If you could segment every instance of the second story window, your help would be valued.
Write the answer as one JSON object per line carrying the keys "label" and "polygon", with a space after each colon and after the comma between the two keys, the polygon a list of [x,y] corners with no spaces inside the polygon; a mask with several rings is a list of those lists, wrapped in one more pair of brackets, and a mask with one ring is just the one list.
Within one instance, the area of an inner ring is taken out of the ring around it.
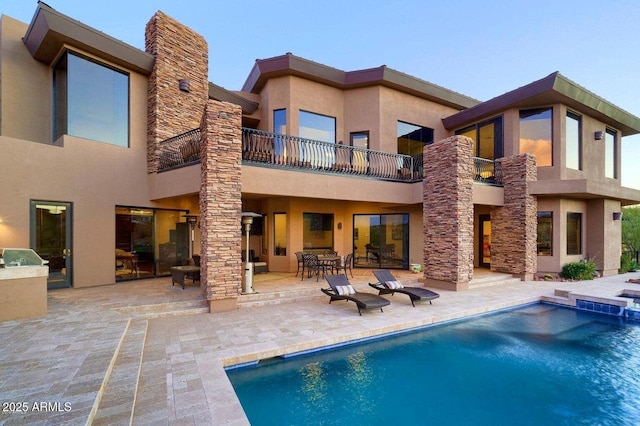
{"label": "second story window", "polygon": [[566,121],[566,167],[571,169],[580,170],[582,169],[581,156],[581,117],[571,112],[567,112]]}
{"label": "second story window", "polygon": [[66,51],[54,66],[54,140],[65,134],[125,147],[129,147],[129,75],[121,71],[74,52]]}
{"label": "second story window", "polygon": [[473,155],[476,157],[492,160],[503,157],[503,147],[504,145],[503,138],[502,116],[467,127],[456,132],[456,135],[466,136],[473,140],[474,144],[473,149]]}
{"label": "second story window", "polygon": [[286,109],[279,109],[273,111],[274,131],[275,134],[286,134]]}
{"label": "second story window", "polygon": [[299,113],[299,137],[314,140],[335,143],[336,141],[336,118],[301,110]]}
{"label": "second story window", "polygon": [[552,108],[544,108],[542,109],[536,109],[520,111],[520,148],[519,153],[530,153],[536,156],[537,167],[552,166]]}
{"label": "second story window", "polygon": [[397,153],[413,156],[420,155],[423,153],[424,144],[425,145],[433,143],[434,132],[433,129],[404,122],[398,120],[397,125]]}
{"label": "second story window", "polygon": [[605,177],[616,179],[617,177],[616,159],[617,155],[616,147],[617,139],[617,132],[608,128],[605,133]]}

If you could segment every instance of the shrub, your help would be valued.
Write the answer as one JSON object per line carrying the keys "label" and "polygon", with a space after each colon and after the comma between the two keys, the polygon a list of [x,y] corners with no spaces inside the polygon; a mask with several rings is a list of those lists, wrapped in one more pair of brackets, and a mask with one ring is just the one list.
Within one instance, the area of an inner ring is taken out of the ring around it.
{"label": "shrub", "polygon": [[562,269],[561,276],[564,278],[575,280],[592,280],[596,274],[596,263],[592,260],[585,260],[587,261],[575,262],[571,262],[564,265]]}
{"label": "shrub", "polygon": [[621,256],[619,273],[635,272],[638,268],[638,264],[631,257],[628,253],[625,253]]}

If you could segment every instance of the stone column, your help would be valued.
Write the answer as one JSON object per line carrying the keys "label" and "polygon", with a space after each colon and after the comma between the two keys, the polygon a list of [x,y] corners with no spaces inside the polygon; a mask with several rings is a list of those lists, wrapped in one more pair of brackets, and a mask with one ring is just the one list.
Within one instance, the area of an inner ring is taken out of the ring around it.
{"label": "stone column", "polygon": [[235,309],[237,305],[237,298],[241,290],[242,269],[241,264],[241,126],[242,111],[239,106],[229,103],[209,100],[201,124],[201,143],[202,148],[200,204],[201,222],[201,284],[211,312],[217,312]]}
{"label": "stone column", "polygon": [[504,206],[493,209],[491,216],[492,237],[491,250],[491,267],[493,271],[512,274],[526,280],[532,280],[537,268],[537,197],[530,194],[528,182],[537,181],[537,170],[535,157],[531,154],[522,154],[517,156],[496,160],[496,168],[501,171],[504,188]]}
{"label": "stone column", "polygon": [[[204,37],[162,12],[158,11],[147,24],[145,32],[145,51],[155,56],[154,68],[148,80],[148,112],[147,116],[148,172],[153,173],[157,171],[158,163],[158,142],[162,141],[199,127],[203,111],[208,98],[208,46]],[[183,85],[179,87],[182,79]]]}
{"label": "stone column", "polygon": [[473,202],[473,177],[474,169],[472,152],[473,140],[463,136],[454,136],[426,146],[424,150],[423,217],[424,247],[424,276],[430,286],[455,290],[467,289],[472,278],[473,272],[474,213]]}

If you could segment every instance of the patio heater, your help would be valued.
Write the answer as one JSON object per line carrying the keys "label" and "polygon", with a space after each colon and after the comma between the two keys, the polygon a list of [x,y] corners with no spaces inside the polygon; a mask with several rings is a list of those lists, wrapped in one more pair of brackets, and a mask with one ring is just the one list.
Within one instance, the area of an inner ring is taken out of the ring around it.
{"label": "patio heater", "polygon": [[184,217],[189,226],[189,236],[190,240],[189,249],[189,260],[193,257],[194,252],[195,230],[195,226],[197,222],[199,215],[195,214],[185,214],[181,216]]}
{"label": "patio heater", "polygon": [[241,212],[242,220],[242,225],[244,226],[244,230],[246,234],[246,249],[244,267],[245,272],[243,276],[243,293],[248,294],[253,293],[253,263],[251,258],[250,260],[250,239],[249,241],[251,226],[255,217],[260,217],[263,215],[253,212]]}

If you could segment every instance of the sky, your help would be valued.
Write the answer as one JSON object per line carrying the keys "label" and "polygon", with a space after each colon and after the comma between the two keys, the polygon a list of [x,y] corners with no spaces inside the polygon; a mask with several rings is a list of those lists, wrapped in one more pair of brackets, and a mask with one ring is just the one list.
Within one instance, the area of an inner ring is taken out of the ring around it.
{"label": "sky", "polygon": [[[231,90],[240,90],[256,60],[290,53],[345,71],[385,66],[482,101],[490,99],[544,77],[556,71],[583,87],[636,116],[640,114],[640,0],[579,1],[461,0],[397,0],[391,1],[331,0],[316,1],[294,0],[151,0],[121,0],[99,1],[73,0],[46,0],[47,4],[57,11],[144,51],[144,27],[155,12],[161,10],[204,36],[209,45],[209,81]],[[640,189],[640,135],[622,138],[622,185]],[[37,6],[36,0],[0,0],[0,12],[29,24]]]}

